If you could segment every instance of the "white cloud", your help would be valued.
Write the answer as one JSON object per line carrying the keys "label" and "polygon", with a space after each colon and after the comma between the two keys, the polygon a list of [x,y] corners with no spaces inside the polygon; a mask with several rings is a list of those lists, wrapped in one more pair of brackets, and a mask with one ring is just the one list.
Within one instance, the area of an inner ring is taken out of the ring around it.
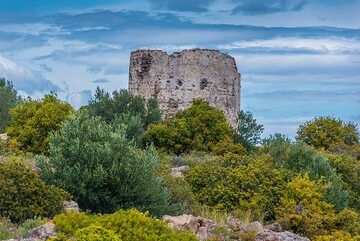
{"label": "white cloud", "polygon": [[35,93],[35,92],[39,92],[55,90],[56,91],[61,89],[52,83],[52,82],[44,78],[40,72],[31,70],[25,67],[18,64],[14,61],[0,54],[0,76],[12,81],[17,89],[23,91],[27,95],[31,95]]}
{"label": "white cloud", "polygon": [[285,51],[311,51],[319,53],[337,54],[342,53],[360,53],[360,43],[358,39],[336,38],[275,38],[273,39],[256,40],[244,41],[238,41],[227,44],[219,45],[218,48],[223,49],[232,50],[245,49],[249,50],[260,49],[264,51],[278,50]]}

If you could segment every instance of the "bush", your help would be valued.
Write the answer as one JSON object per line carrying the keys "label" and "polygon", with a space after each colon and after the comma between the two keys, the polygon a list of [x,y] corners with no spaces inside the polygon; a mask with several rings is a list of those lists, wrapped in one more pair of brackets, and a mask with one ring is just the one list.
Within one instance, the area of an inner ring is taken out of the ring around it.
{"label": "bush", "polygon": [[342,120],[331,117],[316,117],[316,118],[303,124],[299,126],[297,133],[296,139],[299,141],[305,142],[306,144],[311,145],[318,149],[319,148],[328,149],[331,145],[343,143],[347,145],[353,145],[359,143],[359,135],[356,124],[350,122],[346,123]]}
{"label": "bush", "polygon": [[126,138],[125,126],[108,124],[99,117],[91,117],[84,111],[64,123],[58,133],[53,134],[50,139],[49,158],[38,157],[37,160],[42,170],[43,177],[46,181],[64,189],[73,195],[74,199],[82,209],[88,209],[94,212],[110,213],[122,208],[130,208],[135,207],[141,210],[148,210],[153,214],[161,215],[170,211],[170,193],[164,185],[164,180],[157,175],[159,168],[159,159],[155,151],[151,148],[144,150],[137,149],[133,143]]}
{"label": "bush", "polygon": [[356,159],[345,155],[327,154],[327,158],[329,159],[332,166],[341,176],[346,185],[345,184],[346,189],[349,193],[349,207],[354,209],[360,212],[360,198],[359,200],[360,194],[360,162]]}
{"label": "bush", "polygon": [[311,238],[315,236],[324,235],[328,233],[326,232],[334,226],[335,214],[331,205],[322,200],[323,186],[319,183],[310,180],[309,175],[304,175],[304,177],[298,177],[287,184],[284,197],[281,200],[281,204],[277,211],[277,218],[282,225],[284,227],[304,236]]}
{"label": "bush", "polygon": [[218,157],[203,163],[198,164],[191,168],[190,173],[185,177],[191,186],[196,199],[202,204],[226,211],[239,210],[243,212],[250,210],[259,218],[264,217],[269,220],[274,218],[274,210],[278,205],[285,184],[281,173],[275,169],[271,159],[267,156],[252,156],[254,157],[232,155],[228,155],[224,157]]}
{"label": "bush", "polygon": [[247,150],[251,150],[255,148],[256,144],[258,144],[261,140],[260,136],[264,130],[263,125],[257,123],[251,112],[245,112],[241,110],[238,114],[237,125],[237,133],[235,137],[235,141],[243,145]]}
{"label": "bush", "polygon": [[314,241],[359,241],[360,239],[360,235],[353,236],[350,234],[344,231],[335,231],[330,234],[326,235],[318,236],[314,238]]}
{"label": "bush", "polygon": [[50,185],[46,185],[41,179],[35,167],[30,163],[13,159],[7,158],[5,159],[0,159],[0,216],[9,218],[13,222],[21,222],[36,217],[51,217],[63,211],[63,201],[69,199],[69,195],[62,190]]}
{"label": "bush", "polygon": [[234,141],[229,138],[225,138],[217,143],[213,148],[212,153],[215,155],[223,155],[223,156],[230,153],[238,155],[246,155],[247,152],[245,147],[240,144],[237,144],[233,142]]}
{"label": "bush", "polygon": [[11,126],[7,130],[8,135],[17,141],[20,145],[20,149],[26,152],[31,152],[37,154],[43,153],[46,154],[48,149],[50,133],[59,129],[62,122],[67,119],[74,111],[70,104],[66,103],[60,101],[55,94],[50,94],[39,100],[28,100],[18,105],[10,111],[13,119]]}
{"label": "bush", "polygon": [[111,95],[98,87],[96,90],[94,97],[90,102],[88,106],[85,107],[89,112],[91,116],[99,116],[103,118],[108,123],[113,121],[119,116],[135,116],[139,117],[145,129],[149,124],[154,123],[159,123],[161,120],[161,111],[157,104],[155,100],[151,99],[146,102],[143,98],[134,95],[128,91],[124,89],[118,91],[114,91]]}
{"label": "bush", "polygon": [[2,78],[0,78],[0,133],[4,132],[6,128],[6,127],[10,125],[11,121],[10,109],[14,107],[20,102],[21,98],[17,95],[17,91],[14,88],[12,83]]}
{"label": "bush", "polygon": [[168,227],[165,223],[154,218],[150,218],[145,214],[135,210],[121,210],[112,214],[104,215],[95,215],[91,216],[83,213],[75,213],[61,214],[55,217],[54,220],[58,230],[64,234],[72,236],[76,238],[76,240],[89,240],[93,241],[102,240],[112,240],[131,241],[135,240],[150,241],[155,241],[159,240],[166,241],[194,241],[198,240],[195,235],[187,232],[179,231],[174,230]]}
{"label": "bush", "polygon": [[286,136],[279,133],[275,133],[274,135],[270,135],[268,138],[264,138],[262,142],[262,148],[264,152],[270,154],[273,158],[277,166],[281,166],[285,164],[285,163],[289,158],[291,148],[292,144],[291,140]]}
{"label": "bush", "polygon": [[284,142],[279,139],[267,147],[268,153],[272,154],[277,163],[277,166],[288,170],[290,179],[298,174],[308,174],[311,180],[317,181],[321,180],[324,185],[326,185],[326,190],[325,197],[326,201],[334,205],[336,210],[340,211],[346,207],[348,203],[348,192],[344,187],[344,183],[341,178],[336,172],[336,170],[332,167],[328,158],[314,148],[303,143],[296,143],[292,144],[286,141]]}
{"label": "bush", "polygon": [[149,126],[144,138],[145,142],[149,144],[153,143],[157,147],[166,152],[171,152],[176,154],[189,153],[192,151],[201,151],[210,152],[215,144],[226,138],[232,138],[233,132],[228,123],[222,111],[210,106],[209,103],[200,99],[195,99],[190,107],[186,110],[177,112],[174,117],[169,119],[163,123]]}

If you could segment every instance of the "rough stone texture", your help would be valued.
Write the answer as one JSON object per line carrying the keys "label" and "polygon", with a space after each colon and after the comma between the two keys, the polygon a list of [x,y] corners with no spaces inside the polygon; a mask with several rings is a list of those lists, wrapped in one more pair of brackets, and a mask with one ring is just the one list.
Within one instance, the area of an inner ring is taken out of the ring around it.
{"label": "rough stone texture", "polygon": [[54,223],[50,222],[48,222],[43,225],[39,227],[32,229],[28,231],[30,238],[36,239],[39,240],[48,239],[46,238],[52,237],[57,235],[56,227]]}
{"label": "rough stone texture", "polygon": [[287,231],[283,232],[276,232],[269,230],[264,230],[264,231],[257,234],[255,240],[256,241],[310,241],[310,239],[303,237],[297,235],[293,233]]}
{"label": "rough stone texture", "polygon": [[270,227],[281,231],[281,227],[276,223],[273,225],[268,225],[264,226],[259,222],[253,222],[246,225],[242,221],[235,218],[229,217],[227,218],[226,225],[216,223],[211,220],[200,217],[196,217],[191,215],[184,214],[179,216],[170,216],[166,215],[163,217],[163,221],[167,222],[169,227],[175,228],[179,230],[187,230],[192,232],[198,236],[200,240],[205,240],[215,237],[215,232],[216,228],[221,227],[226,229],[229,233],[224,233],[225,236],[217,236],[217,240],[233,240],[239,241],[236,234],[233,239],[227,234],[231,233],[235,234],[243,232],[255,231],[255,235],[254,240],[257,241],[311,241],[308,239],[286,231],[284,232],[277,232],[269,229]]}
{"label": "rough stone texture", "polygon": [[163,51],[157,50],[139,50],[131,53],[129,76],[129,88],[130,92],[148,99],[153,98],[157,100],[165,115],[166,116],[179,110],[186,109],[194,98],[202,98],[209,102],[212,106],[222,109],[233,127],[235,125],[237,112],[240,110],[240,78],[234,58],[228,55],[215,50],[203,49],[193,49],[174,53],[170,55]]}
{"label": "rough stone texture", "polygon": [[189,171],[190,171],[190,167],[188,166],[179,166],[181,167],[171,168],[171,172],[170,175],[174,177],[182,177],[183,175],[183,173],[185,173]]}
{"label": "rough stone texture", "polygon": [[211,220],[199,217],[196,217],[191,215],[183,214],[184,215],[176,216],[172,216],[166,215],[163,217],[163,221],[167,222],[169,227],[171,227],[180,230],[185,230],[190,231],[197,235],[198,236],[200,240],[204,240],[215,237],[213,236],[215,227],[216,229],[216,224]]}
{"label": "rough stone texture", "polygon": [[78,204],[74,201],[64,201],[64,208],[66,213],[70,212],[74,212],[79,213],[79,208]]}

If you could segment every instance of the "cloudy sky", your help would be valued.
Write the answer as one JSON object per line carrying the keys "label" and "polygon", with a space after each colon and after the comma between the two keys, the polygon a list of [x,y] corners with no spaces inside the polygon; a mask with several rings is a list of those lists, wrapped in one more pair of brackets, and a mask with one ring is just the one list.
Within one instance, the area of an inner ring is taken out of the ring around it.
{"label": "cloudy sky", "polygon": [[87,102],[97,85],[110,91],[127,87],[128,77],[129,54],[133,50],[140,48],[160,49],[171,52],[194,47],[218,49],[235,57],[242,76],[242,109],[252,111],[256,117],[265,127],[265,136],[277,131],[294,137],[298,125],[316,116],[323,115],[331,115],[350,121],[360,123],[360,0],[75,0],[60,0],[56,1],[42,0],[0,0],[0,76],[13,81],[16,88],[25,96],[39,97],[54,89],[60,97],[67,100],[77,107]]}

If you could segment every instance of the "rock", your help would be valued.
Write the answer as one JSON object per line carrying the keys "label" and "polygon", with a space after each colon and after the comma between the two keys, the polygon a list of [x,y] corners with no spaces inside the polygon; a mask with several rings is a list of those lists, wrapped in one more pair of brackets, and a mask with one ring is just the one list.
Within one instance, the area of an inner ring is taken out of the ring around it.
{"label": "rock", "polygon": [[43,225],[39,227],[29,230],[28,233],[30,237],[31,238],[36,239],[40,239],[40,240],[49,238],[57,235],[56,227],[54,223],[50,222],[48,222]]}
{"label": "rock", "polygon": [[[271,228],[274,229],[281,230],[281,226],[277,223],[270,224],[264,227],[260,222],[253,222],[246,226],[241,220],[230,217],[227,218],[226,224],[223,225],[215,223],[211,220],[200,217],[196,217],[191,215],[184,214],[179,216],[169,216],[167,215],[163,217],[163,221],[167,222],[169,227],[175,228],[179,230],[187,230],[192,232],[198,236],[200,240],[204,240],[209,239],[216,237],[218,241],[219,240],[234,240],[238,241],[239,239],[232,239],[230,234],[234,234],[243,232],[246,233],[250,231],[257,231],[253,234],[257,236],[255,236],[255,241],[311,241],[308,239],[286,231],[284,232],[277,232],[269,229]],[[221,228],[225,230],[224,234],[219,235],[219,233],[215,236],[215,232],[216,228]]]}
{"label": "rock", "polygon": [[198,236],[200,240],[203,240],[208,239],[213,237],[214,230],[216,226],[214,222],[208,219],[205,219],[200,217],[196,217],[191,215],[183,214],[184,215],[176,216],[170,216],[166,215],[163,217],[163,221],[167,222],[169,227],[171,227],[175,228],[179,230],[187,230],[192,232]]}
{"label": "rock", "polygon": [[269,230],[264,230],[264,231],[257,234],[255,240],[256,241],[310,241],[308,238],[302,237],[287,231],[283,232],[276,232]]}
{"label": "rock", "polygon": [[276,223],[269,224],[264,226],[264,229],[270,230],[272,231],[279,232],[283,231],[282,227],[279,223],[275,222]]}
{"label": "rock", "polygon": [[263,225],[259,222],[253,222],[245,228],[247,228],[247,230],[253,230],[257,232],[255,233],[263,232],[264,230]]}
{"label": "rock", "polygon": [[8,139],[8,137],[6,133],[2,133],[4,134],[0,134],[0,142],[2,140],[7,141]]}
{"label": "rock", "polygon": [[185,173],[189,171],[190,169],[190,167],[188,166],[179,166],[181,167],[171,168],[171,173],[170,175],[174,177],[182,177],[183,175],[183,173]]}
{"label": "rock", "polygon": [[70,200],[72,201],[64,201],[64,208],[66,213],[70,212],[74,212],[79,213],[79,209],[78,204],[74,201]]}

